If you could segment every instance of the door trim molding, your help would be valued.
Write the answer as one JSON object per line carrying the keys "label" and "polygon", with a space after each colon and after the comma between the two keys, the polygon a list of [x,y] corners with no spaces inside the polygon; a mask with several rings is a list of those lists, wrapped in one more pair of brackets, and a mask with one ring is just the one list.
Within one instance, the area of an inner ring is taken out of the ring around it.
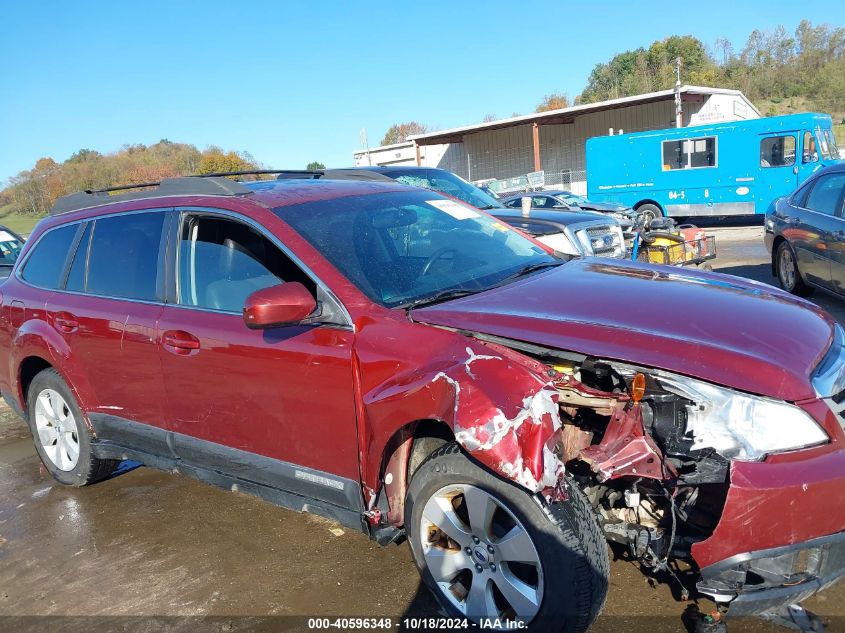
{"label": "door trim molding", "polygon": [[369,532],[364,517],[363,495],[360,483],[334,474],[268,457],[108,414],[90,412],[88,416],[95,430],[92,451],[100,459],[132,459],[157,469],[180,472],[200,480],[223,488],[252,494],[280,506],[297,511],[314,513],[339,522],[353,529]]}

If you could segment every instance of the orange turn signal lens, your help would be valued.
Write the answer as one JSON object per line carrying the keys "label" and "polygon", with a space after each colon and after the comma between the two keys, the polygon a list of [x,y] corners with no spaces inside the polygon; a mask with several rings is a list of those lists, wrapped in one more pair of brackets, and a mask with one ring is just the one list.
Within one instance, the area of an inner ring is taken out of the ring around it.
{"label": "orange turn signal lens", "polygon": [[645,376],[641,373],[637,373],[631,382],[630,393],[632,400],[636,403],[640,401],[644,395],[646,386]]}

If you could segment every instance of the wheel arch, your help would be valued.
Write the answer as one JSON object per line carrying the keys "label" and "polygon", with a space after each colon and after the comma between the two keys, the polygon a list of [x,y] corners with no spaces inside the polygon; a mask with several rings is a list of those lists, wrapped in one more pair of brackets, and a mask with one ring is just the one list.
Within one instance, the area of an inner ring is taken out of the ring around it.
{"label": "wheel arch", "polygon": [[18,396],[22,405],[21,409],[26,413],[28,408],[27,395],[28,391],[33,379],[42,371],[50,368],[55,369],[52,363],[41,356],[37,355],[31,355],[26,357],[20,362],[17,373],[18,391]]}
{"label": "wheel arch", "polygon": [[439,446],[455,440],[453,429],[443,420],[426,418],[410,422],[394,432],[385,445],[382,455],[379,479],[383,484],[384,496],[388,505],[387,520],[391,525],[401,526],[404,520],[404,502],[409,482],[416,468]]}
{"label": "wheel arch", "polygon": [[[87,416],[89,404],[95,402],[95,395],[89,383],[84,363],[73,353],[69,344],[55,329],[42,319],[31,319],[22,325],[11,342],[11,352],[8,359],[9,377],[12,384],[9,393],[18,400],[22,412],[26,413],[27,405],[27,392],[32,379],[38,372],[32,373],[36,368],[40,371],[49,367],[54,369],[68,386],[82,411],[86,424],[91,428]],[[23,377],[29,379],[24,385]],[[25,362],[28,374],[24,372]]]}

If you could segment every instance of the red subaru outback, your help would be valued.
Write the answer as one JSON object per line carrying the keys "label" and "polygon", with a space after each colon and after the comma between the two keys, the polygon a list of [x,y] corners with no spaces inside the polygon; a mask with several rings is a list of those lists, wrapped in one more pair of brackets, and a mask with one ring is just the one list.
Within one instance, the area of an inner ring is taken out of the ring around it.
{"label": "red subaru outback", "polygon": [[742,614],[758,613],[804,599],[845,573],[845,433],[845,342],[841,328],[813,305],[766,286],[726,276],[596,258],[561,260],[494,218],[430,191],[389,183],[289,180],[242,183],[220,178],[184,178],[132,193],[81,193],[60,200],[29,240],[2,291],[0,391],[27,420],[44,466],[60,482],[78,487],[105,478],[126,458],[257,495],[285,507],[321,513],[387,544],[405,535],[425,581],[451,616],[517,619],[553,630],[584,631],[600,611],[607,591],[607,538],[654,569],[685,559],[698,575],[698,590]]}

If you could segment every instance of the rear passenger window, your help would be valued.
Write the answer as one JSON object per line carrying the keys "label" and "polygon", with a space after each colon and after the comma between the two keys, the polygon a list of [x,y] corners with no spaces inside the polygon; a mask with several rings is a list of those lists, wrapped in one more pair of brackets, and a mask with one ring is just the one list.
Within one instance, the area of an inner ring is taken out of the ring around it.
{"label": "rear passenger window", "polygon": [[165,217],[163,211],[122,215],[98,219],[94,223],[88,260],[87,280],[84,290],[91,294],[110,297],[145,300],[157,300],[157,277],[162,230]]}
{"label": "rear passenger window", "polygon": [[44,234],[34,246],[25,263],[21,275],[26,282],[39,287],[50,289],[55,289],[59,287],[67,258],[77,232],[79,225],[73,224],[51,230]]}

